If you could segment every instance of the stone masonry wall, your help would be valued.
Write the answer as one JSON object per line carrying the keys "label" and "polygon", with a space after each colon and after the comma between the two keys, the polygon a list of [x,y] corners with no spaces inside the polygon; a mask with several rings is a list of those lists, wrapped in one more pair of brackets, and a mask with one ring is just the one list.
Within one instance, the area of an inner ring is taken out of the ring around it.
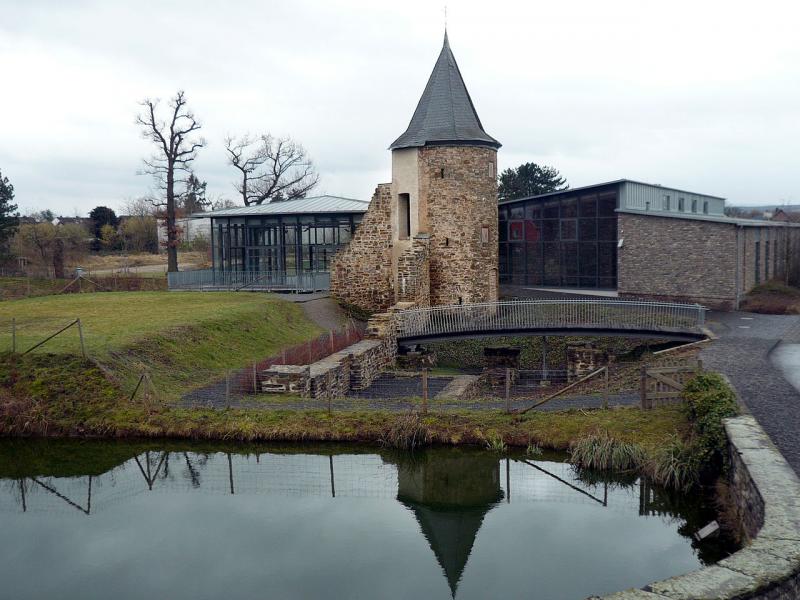
{"label": "stone masonry wall", "polygon": [[342,301],[370,312],[384,310],[394,303],[393,277],[391,271],[392,228],[391,223],[391,184],[379,184],[376,189],[368,210],[350,242],[335,255],[331,267],[331,295]]}
{"label": "stone masonry wall", "polygon": [[420,235],[414,239],[411,246],[398,257],[397,296],[398,302],[411,302],[420,307],[430,307],[430,254],[429,237]]}
{"label": "stone masonry wall", "polygon": [[498,221],[496,171],[496,149],[477,146],[441,146],[436,145],[419,148],[419,196],[427,207],[427,225],[430,236],[430,304],[435,305],[496,301],[498,296]]}
{"label": "stone masonry wall", "polygon": [[625,241],[618,251],[618,293],[622,296],[672,301],[697,302],[713,308],[733,309],[736,301],[736,228],[731,224],[653,216],[644,216],[619,213],[618,236]]}
{"label": "stone masonry wall", "polygon": [[724,421],[729,443],[730,467],[728,477],[740,522],[749,541],[745,547],[714,565],[647,585],[640,589],[633,589],[604,596],[604,600],[796,600],[800,595],[800,480],[752,416],[746,415]]}

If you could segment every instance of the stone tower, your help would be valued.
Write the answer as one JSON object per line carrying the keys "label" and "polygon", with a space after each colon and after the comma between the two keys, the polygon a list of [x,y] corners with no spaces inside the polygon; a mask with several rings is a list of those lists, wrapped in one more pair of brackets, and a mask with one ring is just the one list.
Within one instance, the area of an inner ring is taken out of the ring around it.
{"label": "stone tower", "polygon": [[368,211],[350,243],[336,254],[331,268],[331,293],[340,300],[369,311],[382,310],[398,302],[413,302],[419,306],[496,301],[498,296],[498,217],[496,175],[497,153],[500,143],[485,132],[464,83],[445,34],[443,47],[406,131],[392,143],[392,183],[378,185]]}
{"label": "stone tower", "polygon": [[443,47],[406,131],[391,144],[392,158],[391,208],[392,230],[392,267],[396,300],[419,300],[419,284],[409,267],[421,264],[427,249],[429,279],[427,285],[431,305],[469,303],[498,300],[498,222],[496,177],[497,151],[501,144],[485,132],[462,78],[445,33]]}

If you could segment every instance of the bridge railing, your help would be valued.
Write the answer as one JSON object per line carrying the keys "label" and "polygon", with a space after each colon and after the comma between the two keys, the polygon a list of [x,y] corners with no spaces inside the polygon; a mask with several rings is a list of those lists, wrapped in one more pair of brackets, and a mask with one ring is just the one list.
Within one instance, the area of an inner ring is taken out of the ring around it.
{"label": "bridge railing", "polygon": [[691,333],[700,333],[705,321],[705,308],[697,304],[686,304],[659,302],[599,299],[595,300],[573,299],[555,300],[530,300],[443,306],[405,310],[396,313],[397,334],[399,339],[463,333],[498,332],[539,329],[582,328],[626,329],[648,331],[675,331]]}

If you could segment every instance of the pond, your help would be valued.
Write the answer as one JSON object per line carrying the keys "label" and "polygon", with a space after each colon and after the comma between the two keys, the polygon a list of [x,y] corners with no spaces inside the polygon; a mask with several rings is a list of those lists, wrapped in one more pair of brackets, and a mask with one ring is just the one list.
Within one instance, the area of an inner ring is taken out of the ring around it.
{"label": "pond", "polygon": [[715,517],[700,496],[680,497],[634,476],[616,477],[574,470],[563,454],[501,455],[477,448],[434,448],[412,454],[361,446],[230,446],[159,442],[94,442],[0,439],[0,595],[9,598],[119,599],[386,598],[509,598],[576,599],[635,586],[689,571],[727,555],[734,547],[723,538],[695,541],[690,535]]}

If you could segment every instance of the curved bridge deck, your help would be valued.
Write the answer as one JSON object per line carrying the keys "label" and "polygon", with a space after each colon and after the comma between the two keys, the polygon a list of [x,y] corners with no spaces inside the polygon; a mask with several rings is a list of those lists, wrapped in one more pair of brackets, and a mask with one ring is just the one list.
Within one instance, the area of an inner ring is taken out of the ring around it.
{"label": "curved bridge deck", "polygon": [[622,300],[590,299],[562,299],[556,300],[532,300],[441,306],[400,311],[395,313],[398,343],[411,344],[447,339],[522,335],[604,335],[634,337],[655,337],[682,340],[697,340],[706,337],[704,329],[706,309],[700,305]]}

